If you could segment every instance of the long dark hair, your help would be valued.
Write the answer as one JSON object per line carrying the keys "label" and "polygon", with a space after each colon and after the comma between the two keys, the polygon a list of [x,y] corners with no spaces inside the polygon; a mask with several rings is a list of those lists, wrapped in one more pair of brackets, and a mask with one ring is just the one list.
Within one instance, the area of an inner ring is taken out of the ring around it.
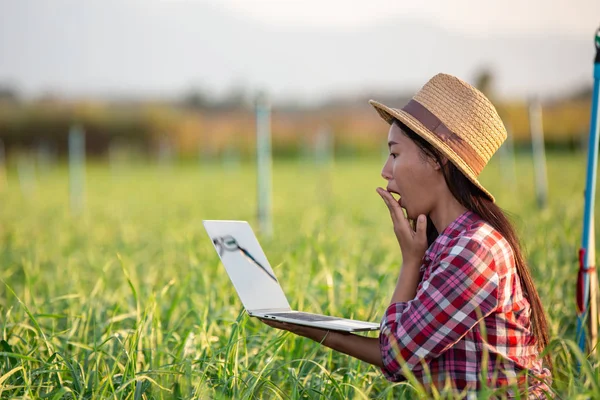
{"label": "long dark hair", "polygon": [[[471,182],[453,163],[446,161],[441,153],[428,142],[413,131],[400,121],[395,120],[395,124],[421,149],[426,156],[430,157],[443,166],[442,170],[447,186],[454,197],[467,209],[477,214],[501,234],[510,245],[513,251],[517,273],[521,283],[524,294],[531,306],[531,321],[532,331],[537,341],[538,348],[541,353],[549,342],[548,326],[545,313],[526,261],[523,255],[518,237],[512,225],[501,208],[489,199],[486,194]],[[427,235],[430,246],[438,234],[431,220],[428,217],[427,230]],[[549,353],[544,359],[548,367],[552,366]]]}

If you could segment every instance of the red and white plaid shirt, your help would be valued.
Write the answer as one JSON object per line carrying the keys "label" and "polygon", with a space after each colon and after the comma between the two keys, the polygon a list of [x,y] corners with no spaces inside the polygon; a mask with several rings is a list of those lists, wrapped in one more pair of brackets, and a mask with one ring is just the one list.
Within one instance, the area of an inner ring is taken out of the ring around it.
{"label": "red and white plaid shirt", "polygon": [[[384,364],[383,373],[391,381],[403,380],[402,367],[403,363],[426,388],[443,388],[448,381],[455,390],[471,392],[482,388],[481,378],[486,376],[488,388],[519,384],[519,388],[528,390],[531,397],[543,397],[544,391],[549,392],[550,371],[542,366],[535,338],[530,328],[530,304],[524,296],[516,269],[513,251],[502,235],[473,212],[467,211],[448,226],[438,237],[425,253],[420,269],[422,277],[414,300],[391,304],[383,317],[379,339]],[[525,372],[529,376],[525,383]]]}

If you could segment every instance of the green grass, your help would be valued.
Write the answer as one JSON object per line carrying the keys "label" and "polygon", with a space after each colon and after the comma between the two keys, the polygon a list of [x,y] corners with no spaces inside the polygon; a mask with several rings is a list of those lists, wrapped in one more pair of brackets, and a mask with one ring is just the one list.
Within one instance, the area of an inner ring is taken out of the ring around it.
{"label": "green grass", "polygon": [[[203,228],[202,219],[247,219],[255,226],[255,167],[250,163],[229,170],[217,165],[175,165],[169,168],[135,165],[115,171],[97,163],[87,168],[85,213],[71,216],[68,209],[68,175],[64,166],[39,171],[27,197],[21,193],[16,173],[9,171],[8,184],[0,192],[0,398],[95,399],[129,399],[254,398],[391,399],[416,397],[416,389],[407,384],[390,384],[375,368],[301,338],[276,331],[247,316]],[[375,160],[339,160],[330,169],[288,161],[275,162],[273,189],[274,237],[259,239],[292,304],[303,310],[378,321],[390,299],[401,261],[388,213],[374,187],[385,184],[380,176],[381,161]],[[532,160],[522,155],[517,160],[518,179],[515,185],[504,179],[497,159],[485,172],[481,180],[495,195],[499,204],[511,213],[519,231],[544,305],[549,315],[553,343],[550,349],[555,365],[554,387],[563,398],[600,398],[600,378],[598,356],[582,359],[582,373],[576,373],[577,357],[581,357],[572,341],[575,336],[575,284],[583,205],[585,155],[548,155],[549,207],[539,212],[534,201]]]}

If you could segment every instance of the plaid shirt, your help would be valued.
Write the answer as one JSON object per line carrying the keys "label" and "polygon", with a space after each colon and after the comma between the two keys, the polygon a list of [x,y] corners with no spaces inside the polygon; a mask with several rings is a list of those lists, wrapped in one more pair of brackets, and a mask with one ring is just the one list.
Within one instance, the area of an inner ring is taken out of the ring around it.
{"label": "plaid shirt", "polygon": [[[387,379],[393,381],[403,380],[403,364],[427,388],[434,386],[442,389],[448,381],[455,390],[472,392],[481,388],[480,376],[487,376],[487,387],[497,387],[518,384],[522,390],[527,389],[534,398],[549,390],[550,371],[542,366],[535,339],[530,328],[530,305],[523,293],[516,269],[512,248],[502,235],[473,212],[467,211],[448,226],[438,237],[425,253],[421,267],[421,278],[415,298],[410,301],[391,304],[383,317],[379,339],[384,365],[383,372]],[[524,375],[526,371],[530,375],[526,383]]]}

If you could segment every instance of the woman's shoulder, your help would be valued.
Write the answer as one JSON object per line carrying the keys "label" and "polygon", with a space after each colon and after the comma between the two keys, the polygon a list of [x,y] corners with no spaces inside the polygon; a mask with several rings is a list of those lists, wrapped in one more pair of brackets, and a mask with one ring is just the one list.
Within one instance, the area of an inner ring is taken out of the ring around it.
{"label": "woman's shoulder", "polygon": [[512,248],[504,236],[496,229],[477,214],[470,212],[469,220],[464,226],[462,232],[452,239],[448,241],[448,247],[468,248],[480,254],[487,253],[498,262],[509,262],[513,256]]}
{"label": "woman's shoulder", "polygon": [[472,281],[485,282],[499,282],[500,276],[505,274],[506,267],[510,261],[510,253],[504,250],[503,237],[489,224],[479,218],[472,217],[464,221],[460,228],[455,224],[453,231],[446,230],[443,234],[445,236],[443,244],[433,249],[432,255],[426,259],[427,268],[432,272],[450,269],[463,276],[469,276]]}
{"label": "woman's shoulder", "polygon": [[490,252],[492,256],[502,256],[504,257],[512,255],[512,250],[508,242],[502,234],[490,224],[484,220],[478,215],[469,211],[467,215],[460,231],[456,232],[453,238],[449,238],[446,248],[467,248],[479,252]]}

